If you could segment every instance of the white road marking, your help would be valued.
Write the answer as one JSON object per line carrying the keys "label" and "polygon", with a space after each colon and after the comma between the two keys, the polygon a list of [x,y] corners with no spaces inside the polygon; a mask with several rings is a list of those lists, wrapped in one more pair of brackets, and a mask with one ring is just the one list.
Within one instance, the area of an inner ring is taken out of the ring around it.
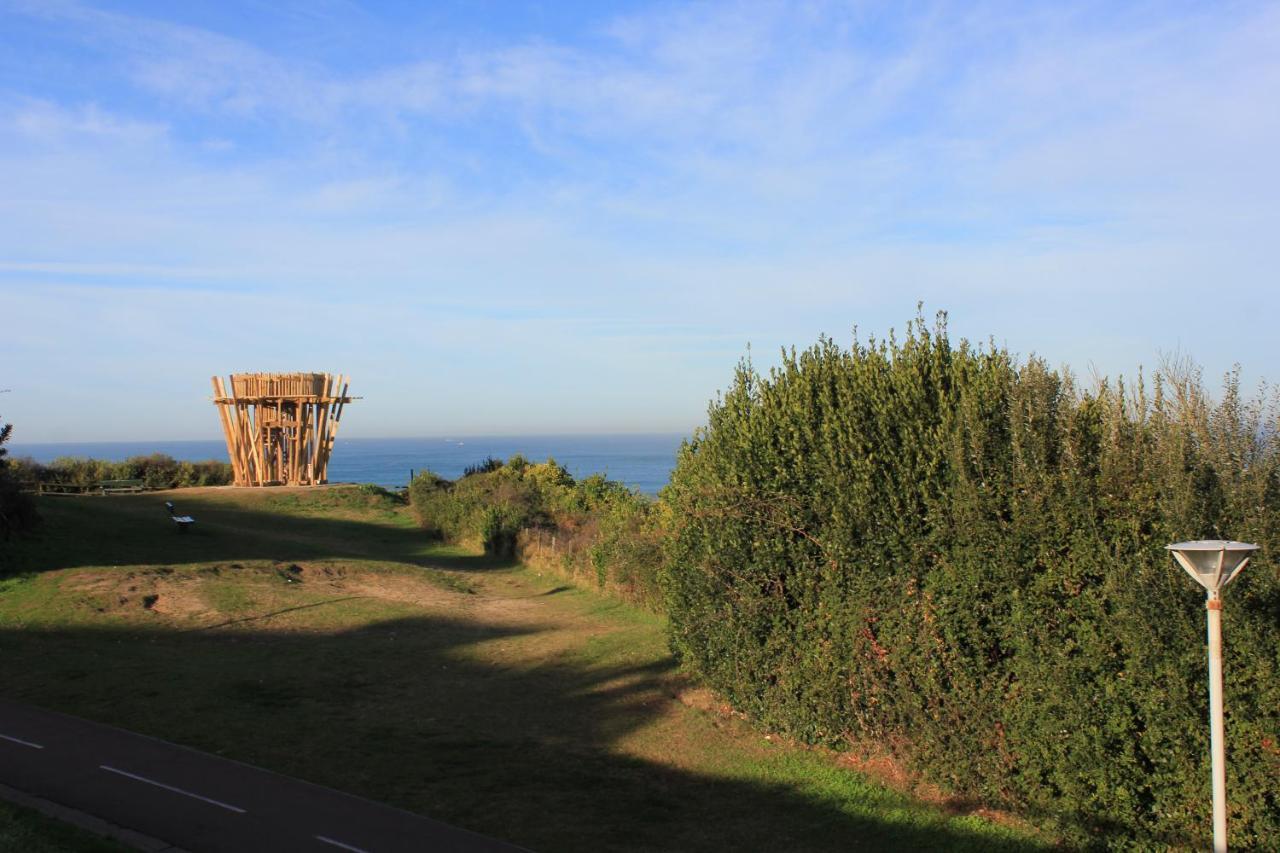
{"label": "white road marking", "polygon": [[361,848],[346,844],[324,836],[316,835],[313,837],[324,843],[355,853],[370,853]]}
{"label": "white road marking", "polygon": [[155,786],[163,789],[190,797],[236,813],[246,813],[245,809],[203,796],[116,768],[105,765],[100,765],[100,769]]}
{"label": "white road marking", "polygon": [[28,747],[36,749],[43,749],[45,748],[41,745],[14,737],[2,734],[0,734],[0,739],[2,739]]}

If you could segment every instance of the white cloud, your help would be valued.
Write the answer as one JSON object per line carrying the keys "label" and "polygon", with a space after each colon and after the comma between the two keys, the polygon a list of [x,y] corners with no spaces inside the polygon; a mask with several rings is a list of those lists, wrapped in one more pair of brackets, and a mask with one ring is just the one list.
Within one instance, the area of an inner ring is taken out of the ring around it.
{"label": "white cloud", "polygon": [[103,143],[130,145],[152,145],[165,142],[168,134],[168,126],[161,122],[136,120],[109,113],[93,103],[67,108],[46,101],[33,99],[17,99],[5,105],[10,117],[5,123],[11,131],[26,141],[45,145],[78,142],[85,142],[90,145],[99,145]]}

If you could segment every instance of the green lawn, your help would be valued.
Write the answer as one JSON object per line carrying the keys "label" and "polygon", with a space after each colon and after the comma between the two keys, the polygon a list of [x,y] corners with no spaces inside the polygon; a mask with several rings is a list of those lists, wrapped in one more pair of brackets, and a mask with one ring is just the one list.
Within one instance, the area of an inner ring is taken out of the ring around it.
{"label": "green lawn", "polygon": [[[10,572],[0,583],[0,690],[8,696],[169,739],[399,806],[540,850],[1036,850],[1050,845],[1022,829],[944,810],[878,786],[838,764],[834,756],[767,738],[680,677],[666,647],[663,620],[555,579],[426,542],[396,499],[353,488],[185,491],[164,495],[44,499],[42,532],[1,552]],[[199,521],[189,535],[178,535],[161,506],[167,497]]]}
{"label": "green lawn", "polygon": [[125,853],[129,848],[47,817],[35,811],[0,800],[0,852],[5,853]]}

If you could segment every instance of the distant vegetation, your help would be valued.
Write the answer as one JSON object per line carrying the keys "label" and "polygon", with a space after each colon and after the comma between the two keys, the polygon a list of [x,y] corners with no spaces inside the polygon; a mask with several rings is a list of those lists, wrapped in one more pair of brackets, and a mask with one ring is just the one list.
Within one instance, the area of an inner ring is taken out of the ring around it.
{"label": "distant vegetation", "polygon": [[410,500],[422,527],[445,541],[478,547],[493,555],[515,557],[533,567],[553,570],[657,610],[660,606],[659,574],[664,560],[664,506],[598,474],[578,481],[552,459],[535,465],[518,454],[506,462],[492,458],[465,470],[469,473],[452,482],[428,471],[418,475],[410,485]]}
{"label": "distant vegetation", "polygon": [[197,462],[179,461],[165,454],[155,454],[133,457],[121,462],[73,457],[60,457],[47,464],[39,463],[29,458],[20,458],[12,461],[12,473],[15,480],[26,483],[62,484],[80,487],[89,487],[103,481],[116,480],[142,480],[147,489],[163,489],[196,486],[226,485],[232,483],[232,469],[228,463],[215,460]]}

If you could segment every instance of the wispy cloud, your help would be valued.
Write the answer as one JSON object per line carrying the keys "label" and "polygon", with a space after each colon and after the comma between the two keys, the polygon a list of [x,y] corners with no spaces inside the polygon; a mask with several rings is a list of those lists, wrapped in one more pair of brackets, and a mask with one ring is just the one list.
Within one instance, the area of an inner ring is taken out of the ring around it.
{"label": "wispy cloud", "polygon": [[6,123],[14,134],[32,143],[42,145],[61,145],[67,143],[98,144],[151,145],[165,142],[168,127],[162,122],[136,120],[109,113],[93,103],[67,108],[46,101],[23,99],[8,103],[9,119]]}

